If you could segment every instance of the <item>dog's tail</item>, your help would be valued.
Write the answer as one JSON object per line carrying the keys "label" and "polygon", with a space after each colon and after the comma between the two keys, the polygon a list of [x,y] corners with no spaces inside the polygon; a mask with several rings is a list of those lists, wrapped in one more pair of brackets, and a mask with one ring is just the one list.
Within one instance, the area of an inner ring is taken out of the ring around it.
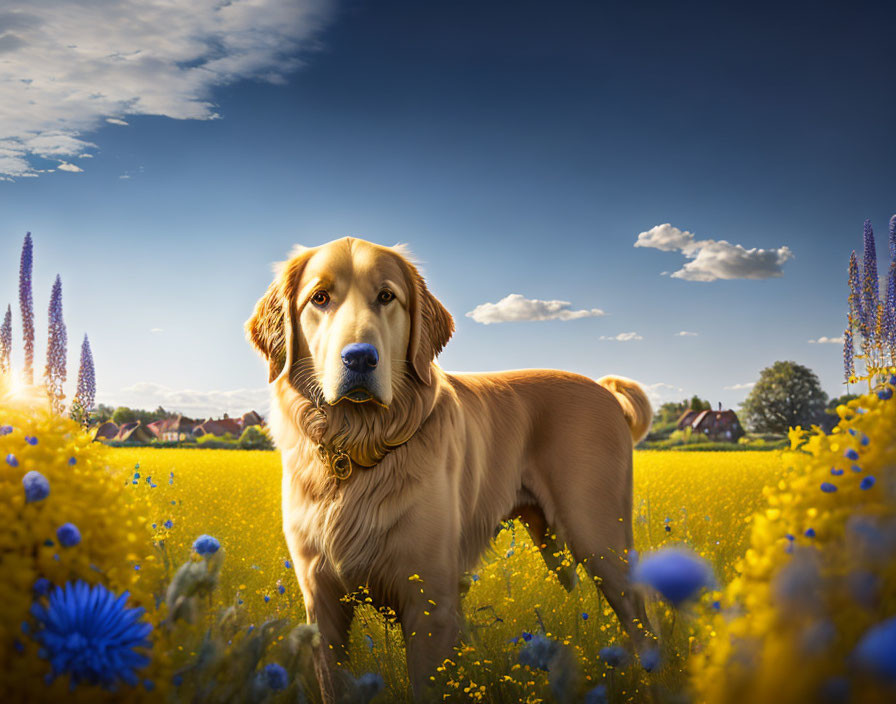
{"label": "dog's tail", "polygon": [[636,444],[646,436],[652,420],[652,409],[646,393],[638,383],[628,378],[617,376],[606,376],[596,380],[598,384],[610,391],[621,405],[624,416],[630,428],[634,444]]}

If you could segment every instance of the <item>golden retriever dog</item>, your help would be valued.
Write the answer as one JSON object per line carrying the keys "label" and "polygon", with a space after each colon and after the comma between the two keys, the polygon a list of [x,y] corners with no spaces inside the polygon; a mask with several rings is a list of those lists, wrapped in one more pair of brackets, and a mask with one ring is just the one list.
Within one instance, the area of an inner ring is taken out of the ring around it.
{"label": "golden retriever dog", "polygon": [[315,248],[298,248],[283,265],[246,325],[249,340],[268,362],[272,397],[270,427],[282,457],[282,513],[284,530],[310,622],[318,624],[323,645],[314,662],[325,701],[335,701],[337,665],[344,662],[353,606],[342,598],[365,585],[376,605],[391,607],[399,618],[407,646],[407,664],[415,698],[423,697],[431,673],[451,654],[460,634],[460,584],[466,572],[474,569],[503,519],[522,517],[549,565],[571,590],[574,583],[554,555],[564,544],[597,583],[641,653],[652,642],[642,598],[629,584],[627,554],[632,548],[632,449],[648,430],[652,409],[642,388],[621,376],[596,381],[564,371],[540,370],[447,374],[434,361],[453,333],[453,318],[431,292],[402,247],[389,248],[347,237]]}

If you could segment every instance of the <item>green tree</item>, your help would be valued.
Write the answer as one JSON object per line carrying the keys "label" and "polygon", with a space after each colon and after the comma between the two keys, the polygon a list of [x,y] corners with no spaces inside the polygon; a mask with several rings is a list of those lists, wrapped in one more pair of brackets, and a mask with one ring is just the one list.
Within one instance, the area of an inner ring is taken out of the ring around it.
{"label": "green tree", "polygon": [[772,366],[762,370],[759,379],[741,406],[743,419],[756,432],[786,434],[790,427],[799,426],[805,427],[822,422],[828,395],[822,390],[816,374],[808,368],[791,361],[777,361]]}
{"label": "green tree", "polygon": [[118,406],[112,414],[111,420],[118,425],[125,423],[129,423],[138,420],[137,412],[130,408],[122,406]]}
{"label": "green tree", "polygon": [[695,394],[691,399],[689,403],[689,410],[699,411],[711,409],[711,405],[709,401],[701,399]]}

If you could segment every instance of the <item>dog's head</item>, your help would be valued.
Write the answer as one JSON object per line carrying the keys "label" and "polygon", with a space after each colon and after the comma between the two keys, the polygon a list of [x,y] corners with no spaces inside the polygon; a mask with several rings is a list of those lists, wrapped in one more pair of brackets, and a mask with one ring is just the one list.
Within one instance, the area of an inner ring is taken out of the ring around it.
{"label": "dog's head", "polygon": [[285,374],[297,391],[308,394],[329,405],[356,403],[389,407],[398,387],[410,378],[416,383],[431,384],[431,365],[455,329],[451,315],[429,291],[423,279],[401,248],[389,248],[352,238],[343,238],[315,248],[300,248],[286,261],[246,324],[249,340],[268,361],[270,383]]}

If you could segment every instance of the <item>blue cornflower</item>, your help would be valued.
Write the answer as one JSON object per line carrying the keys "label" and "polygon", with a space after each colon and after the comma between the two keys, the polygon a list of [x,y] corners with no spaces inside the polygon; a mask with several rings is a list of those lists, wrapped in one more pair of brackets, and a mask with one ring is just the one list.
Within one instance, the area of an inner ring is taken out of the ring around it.
{"label": "blue cornflower", "polygon": [[587,692],[584,700],[584,704],[608,704],[607,691],[606,686],[601,684],[596,686]]}
{"label": "blue cornflower", "polygon": [[194,541],[192,549],[201,555],[210,555],[216,553],[220,547],[220,542],[215,538],[209,535],[203,534]]}
{"label": "blue cornflower", "polygon": [[520,651],[518,655],[518,660],[520,664],[546,671],[550,670],[550,663],[559,652],[560,646],[558,642],[547,637],[541,634],[537,634],[532,637]]}
{"label": "blue cornflower", "polygon": [[853,657],[861,668],[883,679],[896,681],[896,617],[895,617],[871,627],[862,637],[853,651]]}
{"label": "blue cornflower", "polygon": [[828,493],[832,493],[837,491],[837,487],[833,484],[829,482],[823,482],[820,486],[821,491]]}
{"label": "blue cornflower", "polygon": [[77,545],[81,542],[81,535],[77,526],[71,523],[65,523],[58,528],[56,533],[57,539],[63,547],[73,547]]}
{"label": "blue cornflower", "polygon": [[479,580],[480,578],[478,574],[474,574],[471,576],[471,580],[474,582],[480,581]]}
{"label": "blue cornflower", "polygon": [[292,564],[291,563],[288,559],[284,561],[284,565],[287,569],[291,569],[292,568]]}
{"label": "blue cornflower", "polygon": [[13,467],[17,467],[19,463],[17,459],[14,454],[10,453],[6,456],[6,461],[9,466]]}
{"label": "blue cornflower", "polygon": [[42,651],[52,665],[52,678],[65,674],[70,675],[72,684],[87,683],[111,687],[121,681],[134,685],[138,682],[135,670],[146,666],[150,660],[146,655],[136,652],[134,648],[151,646],[148,636],[152,629],[151,624],[139,620],[144,615],[144,608],[125,608],[128,591],[117,597],[107,588],[99,583],[91,588],[83,579],[56,589],[51,593],[47,607],[36,601],[31,607],[31,614],[40,624],[33,637],[42,645]]}
{"label": "blue cornflower", "polygon": [[164,522],[163,526],[167,529],[171,529],[173,526],[173,522],[169,519]]}
{"label": "blue cornflower", "polygon": [[806,530],[804,534],[806,537],[813,538],[816,536],[816,532],[813,527],[812,529],[811,527]]}
{"label": "blue cornflower", "polygon": [[77,464],[77,459],[74,457],[70,457],[68,461],[68,465],[73,466]]}
{"label": "blue cornflower", "polygon": [[13,427],[9,425],[2,425],[4,426],[0,426],[0,437],[4,436],[13,432]]}
{"label": "blue cornflower", "polygon": [[875,477],[869,475],[863,478],[860,484],[860,489],[865,490],[870,489],[875,483]]}
{"label": "blue cornflower", "polygon": [[32,588],[35,595],[39,596],[43,596],[48,594],[53,585],[49,580],[43,577],[39,577],[34,583]]}
{"label": "blue cornflower", "polygon": [[34,446],[38,444],[38,439],[34,436],[25,436],[25,440],[29,445]]}
{"label": "blue cornflower", "polygon": [[711,569],[705,560],[689,550],[681,548],[665,548],[643,557],[633,571],[633,581],[645,583],[657,590],[675,606],[691,598],[701,589],[714,581]]}
{"label": "blue cornflower", "polygon": [[264,595],[263,600],[264,598],[265,603],[268,603],[270,600],[270,596],[268,595]]}
{"label": "blue cornflower", "polygon": [[139,472],[135,472],[133,476],[134,479],[140,479],[140,475],[141,476]]}
{"label": "blue cornflower", "polygon": [[354,681],[357,688],[360,704],[367,704],[378,694],[382,691],[385,685],[384,678],[378,673],[368,672],[363,674]]}
{"label": "blue cornflower", "polygon": [[284,586],[281,584],[282,585],[278,585],[278,592],[282,595],[284,594],[286,590]]}
{"label": "blue cornflower", "polygon": [[280,665],[276,663],[272,663],[264,666],[264,677],[269,687],[273,690],[283,690],[289,685],[289,677],[287,671]]}
{"label": "blue cornflower", "polygon": [[859,458],[858,452],[854,448],[850,448],[845,451],[844,456],[849,459],[856,462]]}
{"label": "blue cornflower", "polygon": [[589,616],[590,615],[586,612],[582,612],[581,615],[582,619],[584,620],[588,620]]}
{"label": "blue cornflower", "polygon": [[853,472],[860,473],[863,471],[861,466],[857,465],[858,464],[853,464],[852,466],[851,464],[851,469]]}
{"label": "blue cornflower", "polygon": [[[652,648],[640,654],[640,659],[643,669],[648,672],[652,672],[660,665],[661,655],[658,648]],[[720,607],[719,602],[714,602],[714,608],[719,611]],[[715,604],[719,604],[718,608]]]}
{"label": "blue cornflower", "polygon": [[831,474],[835,476],[840,476],[844,474],[844,469],[832,468],[830,471]]}
{"label": "blue cornflower", "polygon": [[611,667],[617,667],[624,664],[628,661],[629,656],[626,650],[619,646],[614,645],[601,648],[599,652],[599,657]]}
{"label": "blue cornflower", "polygon": [[878,397],[882,400],[890,400],[893,396],[893,388],[887,388],[877,392]]}
{"label": "blue cornflower", "polygon": [[38,471],[33,470],[26,473],[22,479],[25,495],[26,504],[39,501],[46,499],[50,492],[50,486],[46,477]]}

